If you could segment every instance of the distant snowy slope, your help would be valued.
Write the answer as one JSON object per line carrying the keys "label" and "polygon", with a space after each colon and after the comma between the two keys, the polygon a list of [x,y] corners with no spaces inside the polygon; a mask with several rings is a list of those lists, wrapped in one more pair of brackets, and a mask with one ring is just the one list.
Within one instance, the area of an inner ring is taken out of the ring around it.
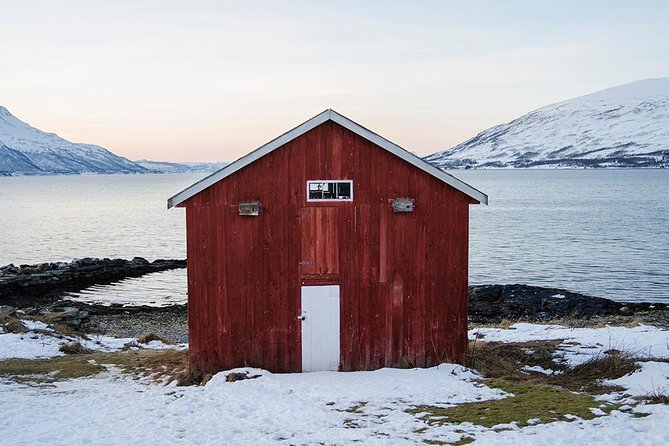
{"label": "distant snowy slope", "polygon": [[669,78],[643,80],[614,87],[588,95],[564,101],[538,109],[510,122],[493,127],[450,149],[427,156],[425,160],[443,168],[474,167],[598,167],[651,167],[666,163],[669,156]]}
{"label": "distant snowy slope", "polygon": [[4,107],[0,105],[0,175],[69,174],[94,173],[147,173],[149,170],[125,158],[116,155],[106,149],[95,145],[72,143],[52,133],[44,132],[31,126],[15,117]]}
{"label": "distant snowy slope", "polygon": [[141,160],[135,160],[134,163],[151,170],[163,173],[202,173],[213,172],[220,169],[228,163],[223,162],[203,163],[179,163],[159,161],[152,161],[143,159]]}

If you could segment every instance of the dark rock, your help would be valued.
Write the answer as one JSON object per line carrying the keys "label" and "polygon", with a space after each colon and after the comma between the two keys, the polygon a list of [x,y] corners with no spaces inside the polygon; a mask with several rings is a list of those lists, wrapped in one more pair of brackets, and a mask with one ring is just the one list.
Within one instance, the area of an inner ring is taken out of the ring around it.
{"label": "dark rock", "polygon": [[502,319],[532,321],[546,321],[554,319],[573,317],[578,318],[590,318],[600,316],[629,315],[651,309],[660,310],[666,309],[668,305],[661,303],[623,303],[601,298],[589,296],[561,289],[540,287],[518,284],[512,285],[492,285],[472,286],[469,290],[469,321],[479,323],[499,323]]}
{"label": "dark rock", "polygon": [[237,381],[251,379],[255,379],[261,377],[261,375],[251,375],[250,376],[248,372],[230,372],[226,377],[226,382],[235,382]]}
{"label": "dark rock", "polygon": [[63,323],[78,329],[84,323],[88,321],[90,312],[85,309],[72,306],[54,306],[44,308],[39,311],[39,314],[47,317],[51,322],[58,323]]}
{"label": "dark rock", "polygon": [[6,305],[0,305],[0,315],[4,315],[9,316],[14,315],[17,311],[18,310],[14,307]]}
{"label": "dark rock", "polygon": [[0,269],[0,304],[7,304],[19,307],[42,305],[59,300],[63,293],[79,291],[92,285],[112,283],[130,277],[137,277],[150,273],[186,267],[186,260],[156,260],[152,262],[140,257],[136,257],[131,260],[119,259],[102,259],[86,257],[81,259],[76,259],[69,263],[43,263],[36,265],[23,265],[16,267],[10,264]]}
{"label": "dark rock", "polygon": [[1,267],[0,268],[0,278],[6,275],[14,275],[20,273],[20,268],[12,264],[11,264]]}

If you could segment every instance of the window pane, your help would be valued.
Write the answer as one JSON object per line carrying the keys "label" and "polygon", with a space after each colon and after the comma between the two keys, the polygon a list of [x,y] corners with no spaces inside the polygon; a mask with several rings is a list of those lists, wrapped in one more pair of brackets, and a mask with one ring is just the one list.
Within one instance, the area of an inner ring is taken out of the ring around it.
{"label": "window pane", "polygon": [[347,182],[342,182],[337,184],[337,198],[344,199],[350,199],[351,197],[351,183]]}
{"label": "window pane", "polygon": [[307,182],[308,196],[308,200],[350,200],[352,197],[352,183],[349,181],[314,181],[310,180]]}
{"label": "window pane", "polygon": [[318,190],[311,190],[310,188],[309,193],[309,199],[322,199],[322,191]]}
{"label": "window pane", "polygon": [[336,183],[332,182],[333,183],[322,183],[326,186],[323,189],[323,199],[335,199],[336,197]]}

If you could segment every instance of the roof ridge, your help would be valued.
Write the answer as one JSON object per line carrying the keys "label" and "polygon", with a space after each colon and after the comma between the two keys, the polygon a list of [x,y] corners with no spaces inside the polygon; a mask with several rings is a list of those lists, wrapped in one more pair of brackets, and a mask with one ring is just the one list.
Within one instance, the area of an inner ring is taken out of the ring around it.
{"label": "roof ridge", "polygon": [[328,121],[332,121],[344,127],[420,169],[476,200],[481,203],[488,204],[488,198],[486,194],[431,164],[405,149],[357,123],[332,109],[329,108],[282,134],[244,156],[238,159],[169,198],[167,203],[168,209],[175,206],[246,166],[321,124]]}

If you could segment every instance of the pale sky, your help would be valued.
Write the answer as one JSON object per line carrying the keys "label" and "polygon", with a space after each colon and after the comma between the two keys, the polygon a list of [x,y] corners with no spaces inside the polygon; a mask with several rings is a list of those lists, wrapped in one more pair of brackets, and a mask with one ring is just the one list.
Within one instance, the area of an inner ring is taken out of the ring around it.
{"label": "pale sky", "polygon": [[647,78],[669,76],[669,1],[500,1],[320,1],[260,2],[141,0],[126,1],[66,0],[0,0],[0,103],[27,123],[73,141],[98,144],[128,158],[176,161],[232,161],[327,108],[334,109],[409,150],[424,155],[453,146],[491,126],[508,121],[538,107],[619,84]]}

